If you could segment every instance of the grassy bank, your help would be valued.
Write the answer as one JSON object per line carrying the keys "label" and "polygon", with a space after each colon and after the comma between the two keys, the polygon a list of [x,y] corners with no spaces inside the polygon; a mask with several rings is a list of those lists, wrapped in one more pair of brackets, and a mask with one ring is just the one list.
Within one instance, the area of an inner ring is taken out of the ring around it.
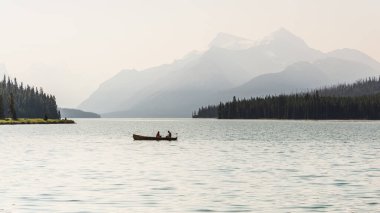
{"label": "grassy bank", "polygon": [[76,123],[72,120],[65,120],[53,119],[49,119],[45,120],[41,118],[20,118],[16,120],[8,119],[0,119],[0,125],[7,125],[26,124],[73,124]]}

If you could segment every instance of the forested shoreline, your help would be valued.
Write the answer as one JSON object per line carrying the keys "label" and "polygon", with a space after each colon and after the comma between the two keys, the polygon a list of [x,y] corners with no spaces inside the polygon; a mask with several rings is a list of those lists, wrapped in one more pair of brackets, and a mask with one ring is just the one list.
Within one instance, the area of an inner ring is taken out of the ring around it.
{"label": "forested shoreline", "polygon": [[57,107],[55,96],[45,93],[42,88],[38,89],[34,87],[27,85],[18,82],[16,78],[12,80],[8,77],[4,76],[2,81],[0,81],[0,119],[11,118],[16,121],[19,118],[44,118],[45,120],[50,119],[61,119],[60,113]]}
{"label": "forested shoreline", "polygon": [[304,93],[300,93],[287,95],[283,95],[260,97],[239,100],[234,97],[232,101],[216,105],[212,105],[205,107],[201,107],[198,111],[193,113],[193,118],[208,118],[231,119],[313,119],[317,120],[336,119],[355,119],[376,120],[380,119],[380,78],[367,78],[369,79],[357,81],[355,84],[343,84]]}

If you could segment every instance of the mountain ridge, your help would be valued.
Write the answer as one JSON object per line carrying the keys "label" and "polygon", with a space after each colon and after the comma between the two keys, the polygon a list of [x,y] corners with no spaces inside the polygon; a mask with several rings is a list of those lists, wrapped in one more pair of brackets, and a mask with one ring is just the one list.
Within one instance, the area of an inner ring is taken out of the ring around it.
{"label": "mountain ridge", "polygon": [[[211,41],[209,49],[203,52],[189,55],[173,62],[173,63],[125,74],[118,74],[100,86],[88,99],[81,103],[78,107],[80,109],[118,117],[131,116],[140,117],[147,115],[151,117],[190,117],[190,110],[206,104],[226,99],[233,91],[256,78],[264,75],[267,83],[261,86],[261,95],[269,94],[283,90],[291,92],[297,88],[301,90],[342,82],[348,82],[380,73],[380,64],[375,60],[360,51],[345,49],[324,53],[308,46],[306,42],[292,33],[284,29],[280,29],[258,42],[224,33],[218,34],[215,39]],[[254,87],[246,92],[245,96],[252,96],[258,93],[260,81],[256,82]],[[281,73],[292,67],[297,66],[301,66],[297,74],[293,73],[297,71]],[[311,65],[303,67],[298,63],[302,62]],[[109,85],[106,89],[103,85]],[[327,74],[327,79],[323,76]]]}

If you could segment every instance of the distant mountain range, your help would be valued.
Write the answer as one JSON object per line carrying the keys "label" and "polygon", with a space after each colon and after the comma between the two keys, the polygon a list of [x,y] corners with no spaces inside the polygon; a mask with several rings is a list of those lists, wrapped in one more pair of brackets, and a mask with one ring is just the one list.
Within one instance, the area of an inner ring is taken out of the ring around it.
{"label": "distant mountain range", "polygon": [[358,79],[380,74],[380,63],[360,51],[349,49],[341,49],[327,53],[311,48],[300,38],[284,29],[280,29],[258,42],[223,33],[218,34],[214,40],[210,42],[209,49],[204,52],[193,52],[172,63],[140,71],[134,70],[124,70],[105,82],[87,99],[78,106],[79,109],[101,113],[103,117],[190,117],[192,110],[204,105],[214,104],[220,101],[230,100],[232,96],[247,97],[296,92],[339,83],[350,83]]}

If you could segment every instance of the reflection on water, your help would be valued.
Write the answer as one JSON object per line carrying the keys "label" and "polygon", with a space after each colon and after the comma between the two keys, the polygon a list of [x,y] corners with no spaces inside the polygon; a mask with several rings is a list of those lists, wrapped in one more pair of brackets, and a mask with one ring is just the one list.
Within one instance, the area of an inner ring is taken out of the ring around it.
{"label": "reflection on water", "polygon": [[[264,212],[374,212],[380,208],[380,122],[298,121],[235,121],[176,119],[104,119],[86,120],[77,120],[77,125],[50,125],[0,126],[0,212]],[[155,135],[156,130],[178,132],[179,141],[133,141],[132,133]]]}

